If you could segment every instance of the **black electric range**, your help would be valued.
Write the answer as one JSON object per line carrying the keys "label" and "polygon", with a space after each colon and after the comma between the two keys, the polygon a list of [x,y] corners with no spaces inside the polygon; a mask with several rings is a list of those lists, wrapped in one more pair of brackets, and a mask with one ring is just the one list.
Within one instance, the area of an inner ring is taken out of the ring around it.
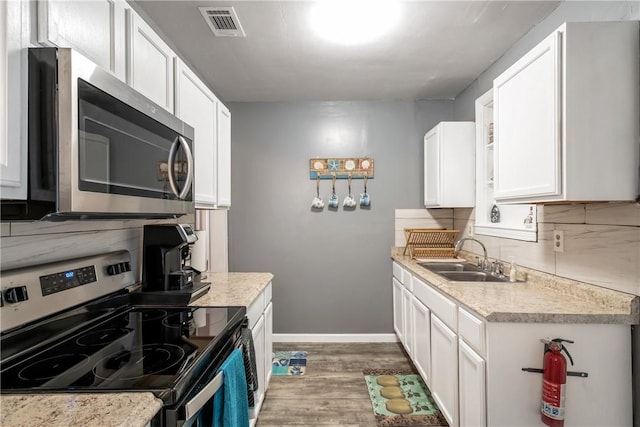
{"label": "black electric range", "polygon": [[[244,307],[194,307],[175,305],[134,305],[128,291],[122,289],[62,310],[55,310],[51,315],[20,324],[31,304],[36,309],[44,306],[48,299],[53,303],[61,299],[76,302],[76,295],[92,295],[88,291],[92,286],[113,289],[114,282],[127,283],[126,270],[121,278],[107,274],[108,266],[129,254],[119,253],[105,258],[73,260],[73,266],[57,264],[2,273],[3,287],[7,283],[20,285],[3,289],[2,324],[14,326],[1,334],[0,389],[1,393],[58,393],[142,391],[152,392],[163,401],[163,409],[151,425],[178,426],[194,413],[196,405],[188,403],[202,399],[201,393],[214,379],[217,369],[233,350],[241,345],[241,330],[246,327],[246,311]],[[78,276],[89,277],[78,282],[89,282],[79,285],[74,281]],[[53,279],[60,291],[50,292]],[[139,295],[134,301],[141,302]],[[24,279],[31,276],[38,279]]]}

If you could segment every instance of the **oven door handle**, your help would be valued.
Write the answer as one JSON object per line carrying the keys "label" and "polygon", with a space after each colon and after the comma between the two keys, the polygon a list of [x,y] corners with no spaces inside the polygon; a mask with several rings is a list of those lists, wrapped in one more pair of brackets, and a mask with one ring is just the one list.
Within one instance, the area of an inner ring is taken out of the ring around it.
{"label": "oven door handle", "polygon": [[223,385],[224,373],[220,371],[200,392],[185,404],[185,419],[187,420],[195,416],[220,388]]}

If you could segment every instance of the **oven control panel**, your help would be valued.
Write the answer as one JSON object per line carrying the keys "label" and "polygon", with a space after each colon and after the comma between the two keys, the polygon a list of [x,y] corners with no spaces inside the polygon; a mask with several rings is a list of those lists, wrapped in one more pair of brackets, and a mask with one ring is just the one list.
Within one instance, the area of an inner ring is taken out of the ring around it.
{"label": "oven control panel", "polygon": [[135,273],[132,267],[131,254],[127,251],[118,251],[104,254],[21,268],[12,270],[2,271],[2,280],[0,287],[1,330],[4,331],[58,312],[120,290],[136,283]]}
{"label": "oven control panel", "polygon": [[44,296],[59,292],[79,286],[91,283],[96,281],[96,272],[94,264],[92,265],[51,274],[40,276],[40,284],[43,297]]}

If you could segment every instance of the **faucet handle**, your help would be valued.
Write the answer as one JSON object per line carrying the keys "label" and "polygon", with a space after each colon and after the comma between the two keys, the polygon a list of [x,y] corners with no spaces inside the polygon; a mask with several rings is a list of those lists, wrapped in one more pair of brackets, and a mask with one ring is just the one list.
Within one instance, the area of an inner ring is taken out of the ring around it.
{"label": "faucet handle", "polygon": [[496,264],[495,273],[499,275],[500,276],[504,276],[504,265],[502,261],[497,261]]}

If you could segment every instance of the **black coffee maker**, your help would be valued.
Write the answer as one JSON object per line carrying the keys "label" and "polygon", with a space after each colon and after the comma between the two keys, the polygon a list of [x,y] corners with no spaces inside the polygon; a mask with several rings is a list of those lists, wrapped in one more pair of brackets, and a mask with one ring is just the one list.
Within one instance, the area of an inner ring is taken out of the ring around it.
{"label": "black coffee maker", "polygon": [[181,304],[191,302],[208,291],[211,283],[201,282],[201,272],[185,264],[190,254],[190,246],[198,239],[191,226],[183,224],[155,224],[144,226],[143,237],[143,254],[142,283],[141,290],[147,298],[154,296],[164,303],[175,302]]}

